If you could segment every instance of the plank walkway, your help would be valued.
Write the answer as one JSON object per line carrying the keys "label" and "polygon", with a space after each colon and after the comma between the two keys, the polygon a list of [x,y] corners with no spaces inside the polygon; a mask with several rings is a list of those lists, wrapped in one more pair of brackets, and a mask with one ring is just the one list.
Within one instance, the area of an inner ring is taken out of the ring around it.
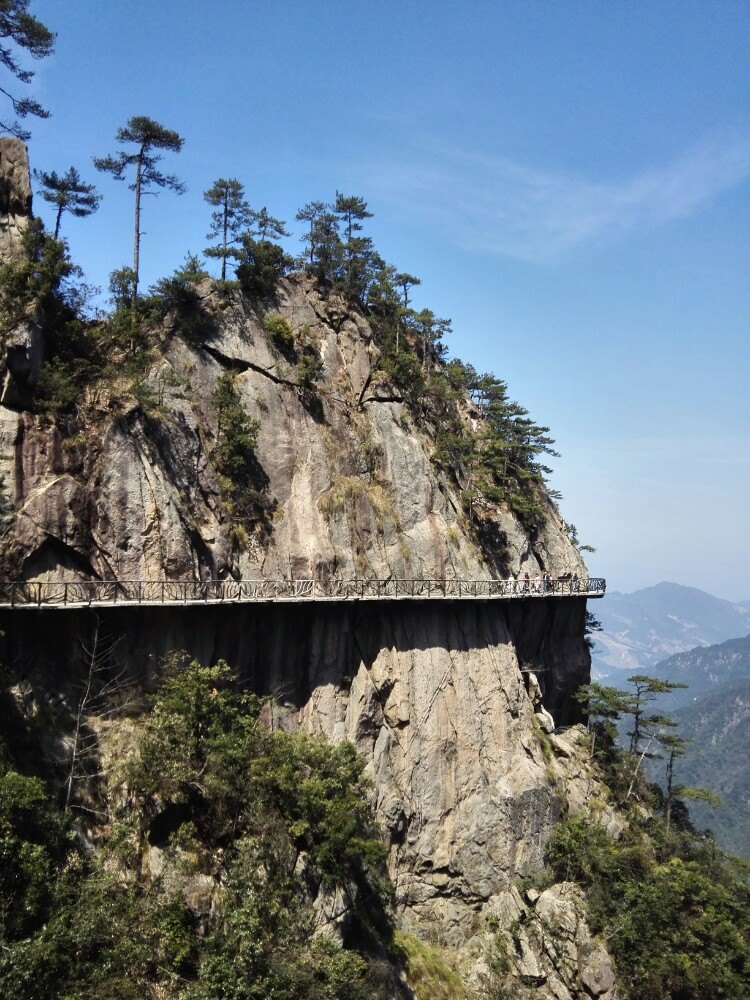
{"label": "plank walkway", "polygon": [[62,609],[126,606],[164,606],[300,602],[317,603],[363,601],[556,599],[570,597],[602,598],[606,589],[606,581],[600,577],[579,580],[559,579],[547,583],[531,580],[410,580],[334,579],[325,581],[300,579],[183,581],[165,580],[117,580],[62,582],[0,582],[0,608],[26,609],[41,608]]}

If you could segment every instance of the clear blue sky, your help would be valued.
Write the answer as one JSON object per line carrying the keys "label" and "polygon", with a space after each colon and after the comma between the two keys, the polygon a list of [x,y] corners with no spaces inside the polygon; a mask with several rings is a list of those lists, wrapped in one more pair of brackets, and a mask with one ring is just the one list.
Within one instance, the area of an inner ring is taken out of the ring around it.
{"label": "clear blue sky", "polygon": [[733,599],[750,599],[750,407],[748,400],[750,297],[750,4],[743,2],[527,2],[343,0],[136,0],[114,4],[84,0],[32,0],[33,12],[59,34],[54,56],[38,65],[33,94],[54,112],[50,121],[33,123],[32,160],[35,167],[63,170],[72,164],[98,183],[105,199],[97,217],[65,222],[71,248],[93,282],[106,287],[108,272],[130,258],[131,198],[126,186],[94,172],[89,158],[115,150],[114,133],[133,114],[147,114],[184,135],[184,151],[164,164],[187,182],[188,194],[147,199],[142,260],[146,282],[174,269],[186,252],[203,248],[209,213],[201,194],[218,175],[243,180],[251,202],[289,220],[307,200],[332,198],[336,189],[365,196],[375,214],[370,230],[386,259],[423,278],[416,302],[454,320],[453,353],[501,376],[538,421],[550,425],[562,453],[554,477],[565,515],[598,550],[589,565],[624,591],[670,578]]}

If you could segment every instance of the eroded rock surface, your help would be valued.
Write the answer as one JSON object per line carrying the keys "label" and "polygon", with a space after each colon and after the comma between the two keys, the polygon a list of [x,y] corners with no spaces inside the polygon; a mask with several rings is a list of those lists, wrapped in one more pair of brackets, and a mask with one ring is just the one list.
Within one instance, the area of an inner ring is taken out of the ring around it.
{"label": "eroded rock surface", "polygon": [[[15,318],[8,328],[0,331],[0,399],[4,406],[20,408],[28,401],[30,392],[39,377],[45,356],[45,338],[41,314],[38,308],[31,307]],[[0,141],[0,259],[12,259],[18,252],[23,235],[28,226],[31,215],[32,196],[28,154],[25,144],[16,138],[2,137]]]}
{"label": "eroded rock surface", "polygon": [[[513,982],[513,995],[520,1000],[539,998],[543,1000],[577,1000],[582,997],[597,1000],[617,1000],[618,992],[611,958],[603,941],[592,935],[587,922],[585,902],[579,888],[574,883],[564,882],[552,886],[542,892],[530,890],[522,894],[514,887],[496,897],[488,909],[502,955],[510,968],[510,978]],[[492,975],[486,960],[481,959],[474,968],[474,978],[481,983],[491,981]]]}
{"label": "eroded rock surface", "polygon": [[[293,365],[272,345],[259,313],[237,291],[224,299],[210,281],[200,291],[210,322],[200,337],[189,336],[176,326],[161,333],[162,350],[147,377],[147,388],[159,405],[147,411],[134,399],[117,395],[117,386],[100,386],[82,398],[77,419],[71,423],[23,412],[16,395],[0,411],[0,469],[13,489],[18,512],[5,572],[25,580],[97,578],[170,579],[356,576],[484,579],[510,573],[586,573],[579,555],[567,539],[559,513],[550,501],[542,526],[531,538],[510,511],[497,510],[497,547],[481,552],[470,536],[456,488],[430,459],[435,446],[428,428],[418,428],[394,387],[382,384],[378,351],[365,318],[335,296],[323,297],[310,278],[298,274],[282,280],[271,312],[287,318],[298,340],[314,345],[323,362],[323,377],[312,391],[299,385]],[[253,533],[240,545],[220,492],[212,457],[218,427],[212,401],[219,376],[231,371],[246,411],[259,422],[257,487],[265,495],[271,514],[265,531]],[[18,359],[17,379],[32,385],[40,366],[29,339],[19,328]]]}
{"label": "eroded rock surface", "polygon": [[[531,536],[508,510],[497,510],[497,549],[482,552],[471,536],[455,485],[433,463],[434,440],[378,372],[379,352],[365,318],[334,296],[324,297],[307,276],[283,279],[273,308],[323,359],[323,376],[312,392],[299,385],[293,365],[273,347],[258,311],[236,292],[224,299],[209,281],[199,289],[211,323],[198,337],[166,323],[147,384],[159,407],[148,408],[104,385],[89,391],[71,428],[9,399],[0,409],[0,465],[15,501],[16,516],[5,554],[5,572],[21,580],[367,577],[488,579],[506,575],[587,573],[551,500],[540,528]],[[562,601],[397,604],[315,608],[310,606],[166,609],[113,609],[102,613],[102,629],[122,639],[117,657],[145,676],[168,650],[184,649],[207,663],[224,656],[262,693],[275,695],[278,722],[354,743],[367,760],[378,814],[388,838],[390,867],[400,920],[418,933],[437,927],[455,945],[466,939],[512,889],[513,879],[539,869],[550,828],[566,807],[565,782],[585,798],[586,777],[558,746],[554,768],[545,761],[538,731],[575,720],[571,692],[588,677],[590,661],[583,639],[584,599]],[[246,411],[258,422],[258,478],[271,512],[267,527],[239,545],[212,461],[218,426],[212,400],[219,377],[231,371]],[[2,616],[8,660],[56,676],[62,689],[78,640],[92,624],[86,611]],[[577,995],[573,973],[557,972],[561,992],[549,996],[592,995],[611,1000],[605,962],[585,957],[594,949],[568,892],[547,901],[574,923],[562,953],[563,964],[578,956],[592,989]],[[14,185],[0,223],[8,246],[24,226],[23,164],[6,140],[0,142]],[[320,926],[341,927],[348,901],[321,899]],[[543,975],[553,982],[549,936],[528,941]],[[197,884],[194,909],[203,913],[211,900]],[[542,929],[547,910],[536,901],[535,919]],[[530,670],[539,678],[538,687],[526,688]]]}

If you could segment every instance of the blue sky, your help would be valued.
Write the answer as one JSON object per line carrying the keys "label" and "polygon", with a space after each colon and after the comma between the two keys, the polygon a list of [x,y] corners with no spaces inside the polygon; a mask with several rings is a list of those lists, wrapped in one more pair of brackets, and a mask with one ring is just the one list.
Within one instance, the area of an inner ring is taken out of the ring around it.
{"label": "blue sky", "polygon": [[115,150],[114,133],[133,114],[147,114],[184,135],[184,150],[164,163],[189,186],[183,198],[166,193],[146,202],[142,262],[146,283],[174,269],[187,252],[203,248],[209,212],[201,194],[218,175],[243,180],[251,202],[291,221],[303,202],[344,192],[364,195],[375,215],[370,230],[384,257],[423,279],[415,302],[453,320],[452,352],[508,380],[512,394],[553,431],[560,449],[553,484],[564,493],[563,513],[598,550],[589,565],[622,591],[670,579],[734,599],[750,599],[750,470],[747,342],[750,322],[750,7],[746,2],[529,2],[415,2],[312,0],[130,0],[126,5],[80,0],[32,0],[32,10],[59,35],[55,55],[37,66],[33,94],[54,112],[50,121],[33,123],[32,165],[60,171],[75,163],[106,197],[95,218],[65,222],[71,249],[91,280],[106,287],[108,271],[128,261],[132,224],[127,187],[95,173],[89,158]]}

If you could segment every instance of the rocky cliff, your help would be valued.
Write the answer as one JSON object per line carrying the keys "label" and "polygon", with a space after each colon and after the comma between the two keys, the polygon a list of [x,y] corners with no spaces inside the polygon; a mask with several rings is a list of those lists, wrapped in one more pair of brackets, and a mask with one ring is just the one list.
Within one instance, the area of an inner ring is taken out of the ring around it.
{"label": "rocky cliff", "polygon": [[[513,573],[586,574],[553,501],[532,533],[502,504],[492,511],[494,545],[483,544],[471,529],[455,482],[434,463],[435,428],[419,421],[396,387],[383,377],[372,330],[362,313],[302,274],[281,280],[273,301],[263,306],[205,279],[196,288],[203,320],[196,331],[171,312],[152,328],[155,346],[137,394],[112,379],[89,388],[72,416],[59,418],[26,405],[26,392],[39,373],[27,330],[6,344],[6,392],[0,414],[0,459],[16,514],[5,542],[5,573],[22,580],[397,577],[487,579]],[[123,609],[105,613],[107,631],[123,638],[118,655],[145,677],[152,655],[181,647],[208,661],[224,655],[262,692],[273,694],[282,724],[352,741],[368,762],[378,812],[388,839],[390,870],[402,925],[458,944],[472,937],[486,915],[532,904],[507,895],[518,877],[538,869],[551,827],[564,811],[583,808],[593,780],[578,760],[574,744],[552,743],[545,731],[576,718],[570,695],[588,676],[590,661],[584,638],[584,599],[551,602],[394,604],[322,609],[281,607],[172,610]],[[245,413],[258,422],[253,489],[263,498],[264,518],[251,532],[238,530],[216,469],[218,379],[229,372]],[[7,658],[37,684],[42,674],[64,690],[74,642],[91,627],[86,612],[21,612],[3,615]],[[27,163],[13,140],[0,140],[4,180],[0,248],[14,254],[30,207]],[[576,970],[551,976],[543,936],[521,948],[527,966],[536,947],[539,984],[555,997],[613,995],[610,973],[592,972],[582,985]],[[298,350],[310,348],[323,363],[313,389],[267,329],[269,315],[286,320]],[[570,945],[592,950],[579,907]],[[465,420],[482,419],[467,398]],[[562,888],[560,906],[573,906]]]}

